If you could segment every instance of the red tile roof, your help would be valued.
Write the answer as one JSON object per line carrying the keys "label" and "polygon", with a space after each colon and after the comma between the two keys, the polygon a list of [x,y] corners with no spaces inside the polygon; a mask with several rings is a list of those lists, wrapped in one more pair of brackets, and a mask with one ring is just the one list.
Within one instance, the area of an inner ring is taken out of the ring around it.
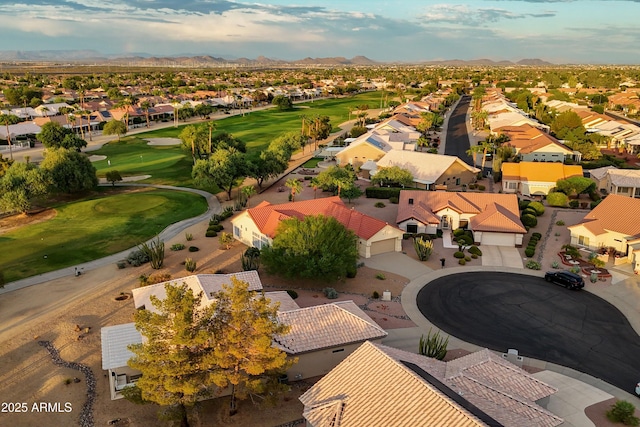
{"label": "red tile roof", "polygon": [[352,231],[359,237],[367,240],[389,224],[380,220],[361,213],[353,209],[348,209],[337,195],[332,197],[273,205],[265,201],[247,211],[251,218],[262,233],[272,238],[274,237],[277,227],[282,220],[295,217],[302,220],[305,216],[322,215],[332,217]]}
{"label": "red tile roof", "polygon": [[591,211],[586,215],[581,223],[568,227],[571,228],[583,225],[596,235],[604,234],[608,231],[617,232],[635,238],[640,237],[640,200],[620,195],[610,194],[604,199]]}

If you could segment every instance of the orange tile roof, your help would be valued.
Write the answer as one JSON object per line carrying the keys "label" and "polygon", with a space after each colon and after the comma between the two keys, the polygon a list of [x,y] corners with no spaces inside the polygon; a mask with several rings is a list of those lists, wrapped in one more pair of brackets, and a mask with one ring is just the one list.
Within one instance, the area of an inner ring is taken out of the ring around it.
{"label": "orange tile roof", "polygon": [[[459,213],[474,214],[470,223],[473,230],[478,231],[508,232],[525,233],[526,231],[519,218],[519,213],[517,196],[513,194],[505,194],[458,192],[403,190],[400,194],[396,222],[398,223],[413,218],[425,224],[440,224],[440,218],[435,214],[445,208],[449,208]],[[409,199],[413,199],[413,204],[409,205]]]}
{"label": "orange tile roof", "polygon": [[300,219],[310,215],[321,215],[333,217],[347,228],[351,230],[359,237],[368,240],[389,224],[380,220],[361,213],[353,209],[347,208],[338,196],[273,205],[265,201],[247,211],[251,218],[262,233],[272,238],[274,237],[277,227],[282,220],[294,217]]}
{"label": "orange tile roof", "polygon": [[561,163],[553,162],[522,162],[518,163],[502,163],[502,180],[506,179],[522,181],[551,182],[555,183],[559,180],[568,178],[574,176],[583,176],[583,171],[581,166],[573,165],[565,165]]}
{"label": "orange tile roof", "polygon": [[614,194],[610,194],[605,198],[591,211],[586,215],[581,223],[568,227],[569,229],[583,225],[596,235],[601,235],[609,231],[621,233],[632,238],[636,238],[640,237],[640,223],[639,219],[640,209],[640,199],[627,197]]}

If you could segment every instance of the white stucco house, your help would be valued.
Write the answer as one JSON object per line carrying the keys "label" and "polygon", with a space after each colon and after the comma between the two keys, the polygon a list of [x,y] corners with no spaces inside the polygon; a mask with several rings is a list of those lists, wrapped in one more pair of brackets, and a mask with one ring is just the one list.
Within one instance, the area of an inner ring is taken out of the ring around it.
{"label": "white stucco house", "polygon": [[476,244],[504,246],[521,246],[526,230],[519,218],[518,201],[516,195],[483,193],[404,190],[400,192],[397,222],[399,228],[409,233],[419,233],[436,234],[438,230],[454,230],[458,228],[463,228],[472,230]]}
{"label": "white stucco house", "polygon": [[354,209],[346,206],[338,196],[332,197],[315,199],[274,205],[265,201],[253,208],[248,209],[231,219],[234,238],[251,247],[261,248],[266,245],[271,245],[278,225],[282,220],[295,217],[300,219],[310,215],[321,215],[333,217],[346,227],[354,232],[358,238],[358,252],[361,257],[368,258],[377,254],[392,252],[401,252],[403,231],[385,222],[361,213]]}

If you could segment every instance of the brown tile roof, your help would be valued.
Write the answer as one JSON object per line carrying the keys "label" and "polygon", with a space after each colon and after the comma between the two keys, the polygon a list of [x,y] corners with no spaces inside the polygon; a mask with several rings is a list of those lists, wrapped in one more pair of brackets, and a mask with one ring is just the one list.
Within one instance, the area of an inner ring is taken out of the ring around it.
{"label": "brown tile roof", "polygon": [[278,316],[279,321],[291,327],[289,334],[274,338],[275,345],[290,354],[299,354],[317,350],[387,337],[387,333],[351,301],[345,301],[285,311],[279,311]]}
{"label": "brown tile roof", "polygon": [[610,231],[617,232],[635,238],[640,237],[640,223],[639,219],[640,207],[640,199],[627,197],[614,194],[610,194],[605,198],[591,211],[586,215],[581,223],[567,227],[570,229],[578,226],[583,225],[596,235],[600,235]]}
{"label": "brown tile roof", "polygon": [[573,165],[565,165],[561,163],[543,162],[522,162],[518,163],[502,163],[502,178],[512,180],[536,182],[551,182],[555,183],[559,180],[568,178],[574,176],[583,176],[583,171],[581,166]]}
{"label": "brown tile roof", "polygon": [[273,238],[278,225],[282,220],[294,217],[300,219],[310,215],[321,215],[333,217],[346,227],[351,230],[359,237],[367,240],[388,225],[386,222],[363,214],[353,209],[347,208],[338,196],[274,205],[265,201],[247,211],[254,222],[263,234]]}
{"label": "brown tile roof", "polygon": [[[440,220],[436,213],[442,209],[449,208],[459,213],[474,214],[470,222],[472,229],[476,231],[511,232],[522,233],[526,231],[519,218],[519,213],[517,196],[510,194],[503,194],[460,192],[454,192],[403,190],[400,194],[396,223],[412,218],[426,224],[438,224]],[[409,205],[409,199],[413,199],[413,204]]]}
{"label": "brown tile roof", "polygon": [[408,362],[416,365],[487,415],[503,425],[513,427],[531,426],[550,427],[559,425],[564,421],[536,404],[534,400],[554,394],[556,390],[534,378],[524,371],[505,361],[487,350],[480,351],[452,362],[444,362],[392,348],[366,342],[299,398],[305,406],[304,416],[316,426],[480,426],[485,424],[457,402],[447,396],[427,379],[401,362]]}

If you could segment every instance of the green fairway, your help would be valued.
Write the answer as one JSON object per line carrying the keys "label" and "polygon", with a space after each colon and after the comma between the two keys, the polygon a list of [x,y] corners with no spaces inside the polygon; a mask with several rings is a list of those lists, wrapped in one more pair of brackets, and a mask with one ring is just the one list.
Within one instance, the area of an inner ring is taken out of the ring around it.
{"label": "green fairway", "polygon": [[44,222],[25,226],[11,232],[0,235],[0,268],[8,282],[96,259],[127,249],[147,240],[160,232],[170,224],[202,214],[207,208],[206,200],[201,196],[186,192],[150,189],[146,190],[108,195],[97,195],[91,198],[53,206],[57,212],[56,217]]}

